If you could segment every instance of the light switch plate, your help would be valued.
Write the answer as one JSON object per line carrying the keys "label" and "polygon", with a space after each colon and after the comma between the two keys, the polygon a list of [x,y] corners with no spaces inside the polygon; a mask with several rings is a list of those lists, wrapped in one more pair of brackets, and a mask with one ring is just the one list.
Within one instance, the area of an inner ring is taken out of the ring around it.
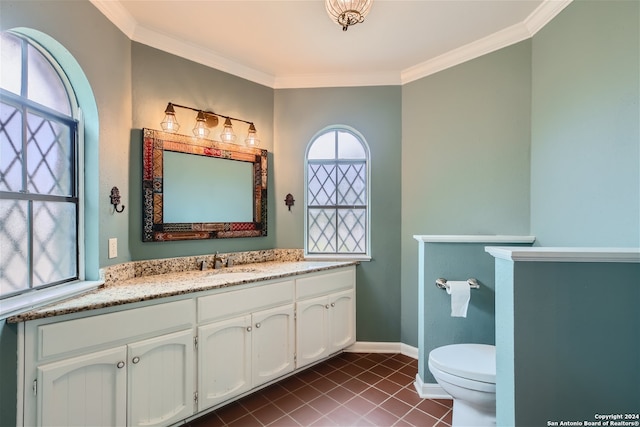
{"label": "light switch plate", "polygon": [[109,238],[108,243],[108,258],[116,258],[117,256],[117,238]]}

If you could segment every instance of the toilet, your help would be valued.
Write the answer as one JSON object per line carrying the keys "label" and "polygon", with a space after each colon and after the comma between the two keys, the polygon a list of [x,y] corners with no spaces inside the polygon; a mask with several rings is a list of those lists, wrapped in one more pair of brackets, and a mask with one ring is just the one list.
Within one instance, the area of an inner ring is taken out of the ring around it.
{"label": "toilet", "polygon": [[453,416],[452,427],[491,426],[496,426],[496,359],[495,346],[483,344],[454,344],[436,348],[430,352],[428,362],[429,369],[442,389],[453,397]]}

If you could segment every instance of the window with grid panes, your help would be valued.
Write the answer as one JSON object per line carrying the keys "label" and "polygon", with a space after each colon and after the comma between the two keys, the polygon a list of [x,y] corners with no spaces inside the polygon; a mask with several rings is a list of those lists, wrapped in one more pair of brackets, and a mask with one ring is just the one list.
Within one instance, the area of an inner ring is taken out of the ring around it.
{"label": "window with grid panes", "polygon": [[77,122],[74,116],[77,112],[76,101],[66,77],[58,65],[45,51],[25,37],[8,32],[2,32],[0,42],[0,209],[0,300],[30,291],[77,280],[79,276],[78,224],[79,220]]}
{"label": "window with grid panes", "polygon": [[305,252],[307,256],[356,257],[369,257],[369,149],[362,135],[350,128],[337,126],[325,129],[315,136],[307,148],[305,178],[306,220]]}

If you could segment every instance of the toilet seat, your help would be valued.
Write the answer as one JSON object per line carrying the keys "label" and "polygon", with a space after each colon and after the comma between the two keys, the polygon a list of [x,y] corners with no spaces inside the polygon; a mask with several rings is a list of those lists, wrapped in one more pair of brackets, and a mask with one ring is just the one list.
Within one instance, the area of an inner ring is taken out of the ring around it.
{"label": "toilet seat", "polygon": [[496,369],[496,365],[495,346],[483,344],[454,344],[437,348],[431,351],[429,355],[429,365],[434,367],[444,373],[465,379],[487,383],[495,385]]}

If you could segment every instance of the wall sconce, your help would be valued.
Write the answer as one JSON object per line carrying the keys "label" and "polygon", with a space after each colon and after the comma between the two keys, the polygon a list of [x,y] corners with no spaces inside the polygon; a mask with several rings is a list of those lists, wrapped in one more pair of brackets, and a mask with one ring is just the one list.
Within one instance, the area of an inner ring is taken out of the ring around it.
{"label": "wall sconce", "polygon": [[291,211],[291,206],[293,206],[295,201],[291,193],[287,194],[284,201],[285,201],[285,205],[287,206],[289,211]]}
{"label": "wall sconce", "polygon": [[111,202],[109,202],[113,205],[115,212],[120,213],[124,211],[125,206],[123,204],[119,210],[118,207],[119,203],[120,205],[121,198],[118,187],[114,186],[111,190],[110,198]]}
{"label": "wall sconce", "polygon": [[254,123],[248,121],[216,113],[212,111],[202,110],[169,102],[165,110],[165,116],[161,124],[162,129],[167,132],[177,132],[180,127],[175,116],[175,107],[191,110],[197,112],[195,125],[192,130],[194,135],[199,138],[206,138],[210,132],[209,128],[217,126],[220,117],[225,118],[224,127],[220,137],[223,142],[230,143],[235,142],[236,138],[232,124],[232,120],[247,123],[249,127],[247,136],[244,141],[245,145],[254,147],[259,145],[260,141],[257,136],[257,132]]}

